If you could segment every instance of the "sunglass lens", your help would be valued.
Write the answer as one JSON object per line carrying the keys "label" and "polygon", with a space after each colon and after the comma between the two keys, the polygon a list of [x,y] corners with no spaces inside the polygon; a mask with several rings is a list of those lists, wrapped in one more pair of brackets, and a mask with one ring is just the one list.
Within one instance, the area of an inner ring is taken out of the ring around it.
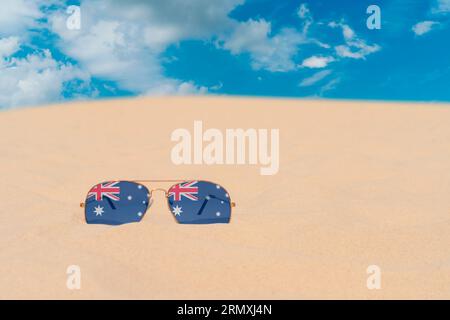
{"label": "sunglass lens", "polygon": [[135,222],[140,222],[147,209],[149,201],[149,190],[144,186],[137,183],[125,181],[110,181],[95,185],[88,193],[85,204],[85,212],[86,222],[90,224],[96,224],[117,225]]}
{"label": "sunglass lens", "polygon": [[229,195],[223,187],[214,183],[205,181],[186,181],[175,185],[170,188],[169,193],[168,201],[170,209],[179,223],[188,224],[198,224],[227,223],[230,221],[231,211],[231,204]]}

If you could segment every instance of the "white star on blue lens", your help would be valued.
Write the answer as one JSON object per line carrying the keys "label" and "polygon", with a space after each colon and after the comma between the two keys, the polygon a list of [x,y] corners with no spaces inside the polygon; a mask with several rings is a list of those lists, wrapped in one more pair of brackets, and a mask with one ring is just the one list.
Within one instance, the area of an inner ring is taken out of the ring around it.
{"label": "white star on blue lens", "polygon": [[182,207],[177,206],[175,207],[174,207],[172,212],[173,212],[175,216],[177,216],[182,215],[180,214],[184,211],[182,211]]}
{"label": "white star on blue lens", "polygon": [[96,216],[99,216],[100,215],[101,217],[104,212],[103,207],[102,208],[99,204],[98,206],[94,208],[94,214],[95,212]]}

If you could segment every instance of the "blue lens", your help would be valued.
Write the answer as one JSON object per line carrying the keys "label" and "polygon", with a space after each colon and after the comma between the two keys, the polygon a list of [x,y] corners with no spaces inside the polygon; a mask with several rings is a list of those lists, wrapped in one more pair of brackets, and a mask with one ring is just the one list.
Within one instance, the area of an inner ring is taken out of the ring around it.
{"label": "blue lens", "polygon": [[85,212],[86,222],[90,224],[96,224],[117,225],[135,222],[139,222],[144,215],[147,209],[149,201],[149,190],[144,186],[137,183],[125,181],[111,181],[98,184],[91,189],[88,193],[85,204]]}
{"label": "blue lens", "polygon": [[169,190],[169,194],[168,201],[170,209],[179,223],[188,224],[200,224],[223,223],[229,223],[231,214],[231,205],[230,198],[226,190],[221,186],[211,182],[201,181],[186,181],[172,186]]}

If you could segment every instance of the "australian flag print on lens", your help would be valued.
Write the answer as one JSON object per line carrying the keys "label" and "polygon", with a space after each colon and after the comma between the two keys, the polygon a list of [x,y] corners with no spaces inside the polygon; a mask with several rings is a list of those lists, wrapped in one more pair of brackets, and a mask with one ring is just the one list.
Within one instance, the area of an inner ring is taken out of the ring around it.
{"label": "australian flag print on lens", "polygon": [[171,211],[179,223],[186,224],[198,224],[227,223],[230,221],[231,211],[231,203],[227,191],[222,187],[214,183],[203,181],[186,181],[172,186],[169,190],[168,197],[168,201]]}
{"label": "australian flag print on lens", "polygon": [[88,194],[85,205],[85,212],[86,222],[90,224],[98,224],[117,225],[134,222],[139,222],[144,215],[147,209],[149,201],[149,190],[144,186],[137,183],[125,181],[111,181],[98,184],[91,189]]}

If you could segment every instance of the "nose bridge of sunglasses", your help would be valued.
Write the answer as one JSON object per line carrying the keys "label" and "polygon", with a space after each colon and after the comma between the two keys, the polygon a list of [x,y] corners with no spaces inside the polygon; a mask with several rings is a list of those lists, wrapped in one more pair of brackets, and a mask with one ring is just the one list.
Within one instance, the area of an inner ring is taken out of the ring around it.
{"label": "nose bridge of sunglasses", "polygon": [[157,191],[161,191],[164,192],[165,197],[167,198],[168,196],[168,191],[166,189],[160,188],[154,188],[150,190],[150,199],[153,199],[153,192]]}

